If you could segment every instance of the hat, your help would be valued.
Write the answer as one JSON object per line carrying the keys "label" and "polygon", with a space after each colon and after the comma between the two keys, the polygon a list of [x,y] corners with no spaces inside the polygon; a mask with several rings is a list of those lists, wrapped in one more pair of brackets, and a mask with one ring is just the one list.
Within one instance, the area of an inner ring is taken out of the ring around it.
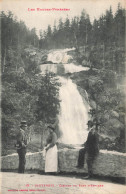
{"label": "hat", "polygon": [[27,122],[25,121],[21,121],[20,126],[20,127],[23,126],[27,126]]}

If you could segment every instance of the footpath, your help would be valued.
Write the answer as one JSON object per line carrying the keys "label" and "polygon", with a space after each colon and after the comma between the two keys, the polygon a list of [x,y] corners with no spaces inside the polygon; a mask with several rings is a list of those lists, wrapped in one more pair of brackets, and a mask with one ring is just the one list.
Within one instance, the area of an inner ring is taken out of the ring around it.
{"label": "footpath", "polygon": [[55,175],[46,175],[34,174],[30,174],[24,173],[26,174],[20,174],[12,172],[1,172],[0,176],[1,182],[1,194],[18,194],[27,194],[77,194],[125,194],[126,192],[126,186],[122,184],[113,183],[113,182],[94,179],[90,180],[85,180],[81,177],[72,175],[71,176],[59,175],[53,176]]}

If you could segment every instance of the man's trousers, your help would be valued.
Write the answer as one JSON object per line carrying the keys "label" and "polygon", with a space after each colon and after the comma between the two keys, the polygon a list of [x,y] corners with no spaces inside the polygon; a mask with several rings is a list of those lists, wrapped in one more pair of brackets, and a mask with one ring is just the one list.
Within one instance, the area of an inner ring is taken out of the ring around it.
{"label": "man's trousers", "polygon": [[18,173],[24,173],[26,160],[25,158],[26,152],[26,148],[22,148],[17,150],[19,157],[19,162]]}

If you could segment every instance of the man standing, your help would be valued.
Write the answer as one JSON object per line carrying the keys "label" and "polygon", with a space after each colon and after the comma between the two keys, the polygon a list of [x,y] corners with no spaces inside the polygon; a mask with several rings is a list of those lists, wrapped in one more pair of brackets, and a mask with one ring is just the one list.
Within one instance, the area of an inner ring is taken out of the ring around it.
{"label": "man standing", "polygon": [[17,145],[16,143],[17,152],[19,156],[19,164],[18,173],[24,173],[26,160],[25,157],[26,153],[26,149],[28,141],[28,137],[26,132],[27,128],[27,124],[26,121],[22,121],[20,127],[20,129],[17,135]]}
{"label": "man standing", "polygon": [[93,176],[93,172],[92,168],[94,160],[99,152],[99,144],[98,135],[96,127],[96,123],[93,123],[93,121],[88,121],[88,129],[90,130],[88,135],[87,140],[85,144],[86,155],[87,161],[88,171],[88,175],[87,177],[83,177],[87,179],[92,177]]}

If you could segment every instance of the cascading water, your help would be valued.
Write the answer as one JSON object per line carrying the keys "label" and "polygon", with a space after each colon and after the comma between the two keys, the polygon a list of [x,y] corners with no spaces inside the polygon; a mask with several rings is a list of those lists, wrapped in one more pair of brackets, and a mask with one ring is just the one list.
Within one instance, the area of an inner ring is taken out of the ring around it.
{"label": "cascading water", "polygon": [[77,89],[77,86],[73,83],[71,79],[60,78],[61,83],[62,85],[60,89],[59,96],[60,94],[61,103],[60,105],[61,109],[59,117],[59,127],[62,133],[62,135],[59,141],[63,143],[70,144],[81,144],[85,142],[88,134],[88,131],[86,130],[87,126],[88,118],[88,113],[86,107],[83,102],[82,98],[79,93]]}
{"label": "cascading water", "polygon": [[70,73],[68,72],[72,73],[82,71],[90,69],[88,67],[84,67],[80,65],[77,65],[79,66],[72,64],[74,63],[69,63],[71,64],[64,64],[65,73]]}
{"label": "cascading water", "polygon": [[[74,84],[70,78],[67,79],[62,77],[58,77],[61,83],[59,94],[61,102],[60,106],[59,123],[59,128],[62,134],[60,139],[58,141],[67,144],[81,144],[85,142],[87,138],[88,133],[87,129],[88,115],[88,109],[81,96],[77,88],[76,84]],[[50,61],[56,64],[49,64],[41,65],[41,68],[42,72],[49,71],[56,73],[56,65],[57,64],[61,63],[63,64],[65,71],[65,73],[69,73],[78,72],[83,70],[87,70],[90,68],[74,65],[76,64],[71,63],[69,64],[67,63],[71,56],[67,55],[67,51],[72,49],[65,49],[63,50],[59,50],[50,52],[48,56],[48,61]]]}
{"label": "cascading water", "polygon": [[70,58],[71,60],[71,56],[67,55],[67,53],[66,52],[70,50],[73,50],[75,48],[71,49],[67,49],[57,50],[49,53],[48,56],[48,61],[52,61],[54,63],[62,63],[63,64],[67,63]]}

